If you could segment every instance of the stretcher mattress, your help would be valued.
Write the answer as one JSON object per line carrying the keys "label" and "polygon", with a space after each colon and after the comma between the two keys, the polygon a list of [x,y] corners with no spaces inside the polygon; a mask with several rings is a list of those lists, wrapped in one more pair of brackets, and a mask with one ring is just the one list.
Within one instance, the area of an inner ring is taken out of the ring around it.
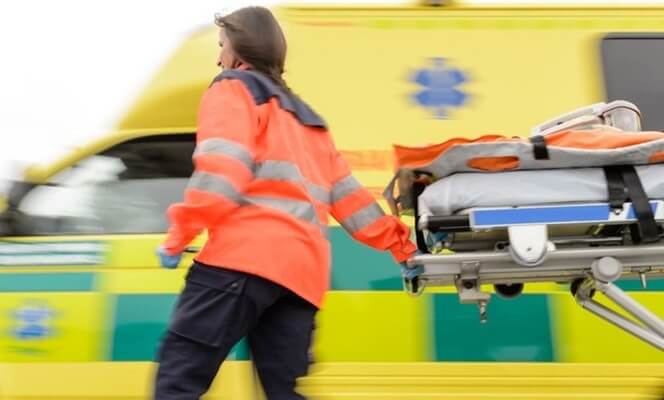
{"label": "stretcher mattress", "polygon": [[[419,197],[419,215],[451,215],[465,209],[477,207],[501,207],[588,202],[608,202],[607,182],[602,168],[577,168],[572,169],[531,170],[489,173],[457,173],[443,178],[428,186]],[[649,199],[664,199],[664,164],[653,164],[642,166],[637,166],[636,170]]]}
{"label": "stretcher mattress", "polygon": [[[386,188],[384,194],[394,214],[414,208],[413,185],[423,175],[439,180],[455,174],[468,173],[499,173],[523,171],[539,171],[559,169],[568,171],[573,168],[599,168],[607,166],[622,166],[652,165],[664,162],[664,132],[626,132],[610,128],[598,128],[587,130],[568,130],[528,139],[516,137],[512,138],[500,136],[483,136],[475,139],[455,138],[439,144],[420,147],[395,146],[396,173],[394,178]],[[398,188],[399,195],[395,197],[395,188]]]}

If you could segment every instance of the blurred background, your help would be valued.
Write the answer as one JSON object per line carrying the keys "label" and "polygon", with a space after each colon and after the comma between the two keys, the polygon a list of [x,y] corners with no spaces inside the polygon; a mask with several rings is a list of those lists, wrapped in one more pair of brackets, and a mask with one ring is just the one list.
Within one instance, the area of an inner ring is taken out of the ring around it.
{"label": "blurred background", "polygon": [[[189,34],[209,24],[215,11],[228,11],[247,5],[276,6],[277,0],[248,1],[242,0],[200,0],[190,3],[175,1],[143,0],[131,3],[104,1],[63,0],[59,1],[26,0],[18,2],[3,2],[0,6],[0,42],[3,62],[0,77],[0,113],[4,135],[11,138],[11,143],[0,148],[0,160],[7,165],[11,160],[23,163],[42,159],[105,133],[117,123],[157,70]],[[471,0],[458,3],[480,6],[502,4],[546,5],[551,4],[629,4],[633,2],[616,0],[556,1]],[[367,0],[359,2],[299,0],[288,4],[374,5],[407,5],[412,3],[399,0]],[[15,169],[4,165],[0,173],[6,174]],[[658,1],[639,1],[638,4],[657,4]]]}
{"label": "blurred background", "polygon": [[[212,16],[251,4],[272,7],[287,35],[289,50],[286,78],[292,88],[326,118],[339,146],[361,182],[378,198],[392,176],[392,144],[419,145],[484,134],[529,135],[531,127],[557,115],[595,102],[624,99],[634,102],[643,110],[643,129],[664,130],[664,114],[659,110],[664,93],[664,1],[520,1],[466,0],[422,2],[391,1],[295,2],[228,0],[45,1],[25,0],[0,2],[0,210],[0,385],[0,399],[143,399],[149,391],[154,355],[192,255],[175,271],[160,270],[153,252],[166,230],[165,208],[181,198],[191,167],[196,109],[201,95],[216,73],[217,38]],[[565,285],[531,285],[517,300],[492,299],[489,324],[479,324],[476,307],[461,305],[452,289],[435,289],[416,299],[405,296],[391,258],[356,244],[336,225],[330,231],[334,254],[332,288],[319,319],[313,352],[317,361],[313,377],[302,384],[311,398],[332,399],[576,398],[659,399],[664,373],[664,354],[579,309]],[[258,399],[260,395],[244,340],[234,349],[209,399]],[[654,281],[646,288],[629,281],[621,287],[661,316],[664,311],[663,284]]]}
{"label": "blurred background", "polygon": [[[205,26],[209,26],[215,12],[243,6],[245,1],[213,1],[203,0],[190,3],[175,1],[152,1],[126,2],[65,0],[56,2],[44,1],[3,2],[0,6],[0,39],[3,50],[1,109],[4,136],[11,137],[11,146],[2,146],[0,157],[3,161],[33,162],[66,150],[105,133],[116,124],[158,69],[188,35]],[[264,1],[259,4],[269,5],[275,2]],[[9,172],[5,165],[1,173]]]}

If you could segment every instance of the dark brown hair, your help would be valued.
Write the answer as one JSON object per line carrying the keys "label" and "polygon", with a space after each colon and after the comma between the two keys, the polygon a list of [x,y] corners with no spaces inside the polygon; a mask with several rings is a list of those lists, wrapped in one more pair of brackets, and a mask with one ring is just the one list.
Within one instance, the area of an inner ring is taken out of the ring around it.
{"label": "dark brown hair", "polygon": [[246,7],[224,16],[215,16],[215,22],[219,27],[223,28],[237,57],[242,61],[250,65],[254,70],[262,73],[281,86],[287,89],[286,83],[282,77],[287,49],[286,39],[281,28],[272,13],[264,7]]}

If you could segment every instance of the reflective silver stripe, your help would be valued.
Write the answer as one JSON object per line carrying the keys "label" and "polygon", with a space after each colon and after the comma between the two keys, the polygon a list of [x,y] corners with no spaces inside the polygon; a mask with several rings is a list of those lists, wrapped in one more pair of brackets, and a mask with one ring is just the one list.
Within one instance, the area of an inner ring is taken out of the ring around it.
{"label": "reflective silver stripe", "polygon": [[254,174],[255,178],[277,180],[282,180],[297,183],[304,184],[311,197],[325,204],[330,205],[330,194],[325,188],[307,181],[304,178],[300,172],[299,168],[290,162],[284,161],[268,161],[263,162],[258,165]]}
{"label": "reflective silver stripe", "polygon": [[362,187],[358,180],[350,174],[348,176],[340,180],[333,185],[331,192],[331,200],[333,204],[354,192],[358,189]]}
{"label": "reflective silver stripe", "polygon": [[380,206],[376,203],[373,203],[368,206],[354,213],[349,217],[342,221],[341,224],[348,232],[352,234],[371,224],[379,218],[385,215]]}
{"label": "reflective silver stripe", "polygon": [[264,197],[251,196],[245,198],[245,202],[249,204],[253,204],[277,209],[298,219],[314,224],[319,225],[319,223],[314,205],[306,201],[302,201]]}
{"label": "reflective silver stripe", "polygon": [[305,182],[307,189],[312,197],[317,200],[326,205],[330,205],[330,193],[324,188],[315,184],[309,182]]}
{"label": "reflective silver stripe", "polygon": [[242,200],[242,196],[228,180],[222,176],[214,175],[203,172],[194,172],[194,173],[189,181],[187,188],[190,189],[195,189],[223,195],[236,203],[240,204]]}
{"label": "reflective silver stripe", "polygon": [[254,163],[254,159],[246,147],[238,143],[221,138],[212,138],[203,141],[198,144],[195,151],[195,154],[218,154],[228,156],[238,160],[247,166],[250,170],[253,169]]}
{"label": "reflective silver stripe", "polygon": [[299,182],[303,179],[298,168],[292,163],[285,161],[263,161],[257,167],[255,173],[255,178],[278,180],[294,181]]}
{"label": "reflective silver stripe", "polygon": [[245,198],[245,204],[251,204],[269,207],[277,209],[305,222],[313,224],[318,226],[323,237],[328,238],[328,228],[326,224],[319,222],[315,208],[311,203],[304,201],[290,200],[265,197],[252,196]]}

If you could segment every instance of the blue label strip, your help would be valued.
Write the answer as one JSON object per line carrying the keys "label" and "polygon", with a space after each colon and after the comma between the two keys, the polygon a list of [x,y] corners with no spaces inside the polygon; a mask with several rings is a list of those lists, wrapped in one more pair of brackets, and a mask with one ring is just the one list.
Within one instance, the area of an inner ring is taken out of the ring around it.
{"label": "blue label strip", "polygon": [[[473,227],[478,228],[484,228],[525,224],[553,224],[576,223],[592,223],[613,222],[617,219],[610,220],[610,215],[611,211],[608,204],[595,204],[591,205],[573,205],[554,207],[533,207],[513,208],[491,209],[479,209],[471,211],[472,217]],[[620,219],[619,221],[637,221],[633,207],[630,206],[627,216]],[[657,209],[657,202],[651,202],[651,206],[654,215]]]}

